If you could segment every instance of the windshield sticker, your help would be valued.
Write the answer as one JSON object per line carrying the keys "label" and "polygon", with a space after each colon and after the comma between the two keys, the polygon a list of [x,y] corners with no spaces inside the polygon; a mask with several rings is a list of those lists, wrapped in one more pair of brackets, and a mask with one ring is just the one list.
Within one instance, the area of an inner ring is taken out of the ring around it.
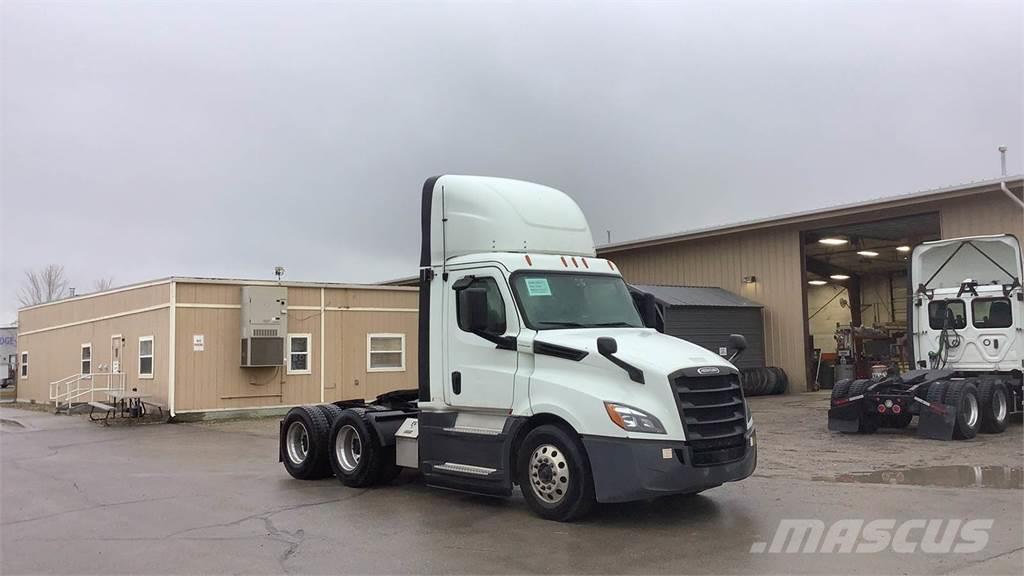
{"label": "windshield sticker", "polygon": [[551,296],[551,291],[547,278],[526,278],[525,281],[529,297],[530,296]]}

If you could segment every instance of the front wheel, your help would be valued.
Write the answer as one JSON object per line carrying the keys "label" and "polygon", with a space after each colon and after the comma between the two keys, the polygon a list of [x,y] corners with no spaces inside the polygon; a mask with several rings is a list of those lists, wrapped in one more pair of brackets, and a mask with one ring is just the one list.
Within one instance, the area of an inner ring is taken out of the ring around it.
{"label": "front wheel", "polygon": [[582,517],[590,510],[595,501],[595,491],[585,450],[577,436],[569,431],[555,425],[542,425],[530,431],[524,440],[517,455],[517,477],[526,503],[538,515],[545,519],[566,522]]}

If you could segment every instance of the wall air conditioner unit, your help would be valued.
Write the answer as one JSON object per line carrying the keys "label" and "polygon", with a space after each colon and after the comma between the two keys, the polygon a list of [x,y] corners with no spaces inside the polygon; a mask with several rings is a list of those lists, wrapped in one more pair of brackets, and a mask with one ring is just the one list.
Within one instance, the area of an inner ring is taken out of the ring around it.
{"label": "wall air conditioner unit", "polygon": [[241,351],[240,366],[244,368],[251,367],[279,367],[284,365],[284,352],[287,329],[287,288],[282,286],[241,286]]}

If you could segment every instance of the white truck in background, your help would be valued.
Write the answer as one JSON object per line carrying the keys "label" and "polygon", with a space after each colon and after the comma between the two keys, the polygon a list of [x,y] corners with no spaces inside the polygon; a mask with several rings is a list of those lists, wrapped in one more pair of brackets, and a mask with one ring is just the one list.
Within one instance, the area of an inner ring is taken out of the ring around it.
{"label": "white truck in background", "polygon": [[[645,327],[620,274],[612,262],[596,257],[590,227],[573,199],[550,187],[507,179],[448,175],[428,179],[423,188],[419,312],[419,390],[386,394],[369,403],[354,401],[293,408],[281,422],[279,458],[293,478],[311,479],[334,475],[345,485],[363,487],[390,481],[404,467],[419,470],[428,485],[496,496],[508,496],[518,484],[528,505],[543,518],[568,522],[585,514],[594,502],[622,502],[669,494],[690,494],[750,476],[756,465],[755,430],[732,362],[705,349]],[[734,359],[746,346],[742,336],[733,335]]]}
{"label": "white truck in background", "polygon": [[908,329],[913,350],[914,369],[901,375],[894,370],[876,379],[842,380],[833,387],[828,424],[829,430],[852,433],[873,433],[879,428],[906,428],[917,415],[919,436],[944,440],[974,438],[977,433],[1002,433],[1006,428],[1009,414],[1020,413],[1024,407],[1024,377],[1024,291],[1021,280],[1024,264],[1018,239],[1006,234],[949,239],[923,243],[913,248],[909,277],[913,285],[908,314]]}

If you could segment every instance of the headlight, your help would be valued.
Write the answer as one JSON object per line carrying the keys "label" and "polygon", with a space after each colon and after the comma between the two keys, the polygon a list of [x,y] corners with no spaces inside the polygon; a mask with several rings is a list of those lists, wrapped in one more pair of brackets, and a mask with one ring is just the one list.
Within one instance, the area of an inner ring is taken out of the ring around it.
{"label": "headlight", "polygon": [[748,414],[747,418],[747,422],[746,422],[748,430],[753,429],[753,418],[752,414]]}
{"label": "headlight", "polygon": [[661,423],[657,418],[635,408],[620,404],[608,402],[604,402],[606,410],[611,420],[617,425],[627,431],[661,434],[666,433]]}

